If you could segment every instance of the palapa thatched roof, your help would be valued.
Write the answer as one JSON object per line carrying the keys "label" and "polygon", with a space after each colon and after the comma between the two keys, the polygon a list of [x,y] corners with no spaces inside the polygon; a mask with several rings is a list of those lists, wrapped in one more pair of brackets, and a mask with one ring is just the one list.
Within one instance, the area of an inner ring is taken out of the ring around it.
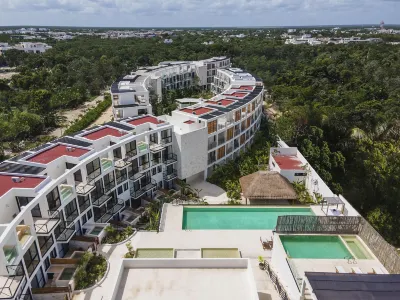
{"label": "palapa thatched roof", "polygon": [[239,179],[243,194],[245,198],[252,199],[278,199],[293,200],[297,199],[297,195],[291,183],[283,176],[279,173],[274,171],[258,171],[258,172],[242,177]]}

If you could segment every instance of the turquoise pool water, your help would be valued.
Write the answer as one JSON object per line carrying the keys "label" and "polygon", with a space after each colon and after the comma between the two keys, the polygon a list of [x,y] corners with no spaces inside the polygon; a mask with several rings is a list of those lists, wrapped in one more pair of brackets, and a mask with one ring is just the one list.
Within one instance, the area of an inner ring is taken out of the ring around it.
{"label": "turquoise pool water", "polygon": [[290,258],[318,259],[342,259],[351,256],[351,254],[340,239],[339,236],[323,236],[292,235],[288,236],[279,236],[286,252]]}
{"label": "turquoise pool water", "polygon": [[182,229],[197,230],[205,229],[210,230],[229,230],[274,229],[276,225],[278,216],[287,215],[314,215],[310,208],[263,208],[241,207],[183,207],[183,216]]}

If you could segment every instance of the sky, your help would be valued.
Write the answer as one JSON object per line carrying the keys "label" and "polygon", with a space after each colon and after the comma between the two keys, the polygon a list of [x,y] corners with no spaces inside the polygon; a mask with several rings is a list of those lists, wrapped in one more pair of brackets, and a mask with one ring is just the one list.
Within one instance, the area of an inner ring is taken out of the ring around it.
{"label": "sky", "polygon": [[255,0],[0,0],[0,26],[28,25],[37,26],[50,26],[127,27],[214,27],[231,26],[235,27],[250,26],[288,26],[325,25],[378,24],[383,20],[387,24],[400,24],[400,0]]}

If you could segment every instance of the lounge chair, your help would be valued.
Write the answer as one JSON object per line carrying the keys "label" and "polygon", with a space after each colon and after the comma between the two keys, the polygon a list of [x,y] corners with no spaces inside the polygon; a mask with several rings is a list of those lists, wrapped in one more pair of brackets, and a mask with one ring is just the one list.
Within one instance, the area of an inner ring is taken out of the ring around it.
{"label": "lounge chair", "polygon": [[365,274],[361,271],[362,270],[357,267],[353,267],[351,268],[352,272],[352,273],[357,274]]}
{"label": "lounge chair", "polygon": [[381,268],[373,267],[372,268],[372,274],[385,274],[382,270]]}
{"label": "lounge chair", "polygon": [[263,250],[272,250],[273,246],[273,241],[272,238],[270,242],[268,239],[264,240],[263,240],[260,236],[261,245],[262,243]]}
{"label": "lounge chair", "polygon": [[347,273],[343,267],[341,266],[335,266],[336,273]]}

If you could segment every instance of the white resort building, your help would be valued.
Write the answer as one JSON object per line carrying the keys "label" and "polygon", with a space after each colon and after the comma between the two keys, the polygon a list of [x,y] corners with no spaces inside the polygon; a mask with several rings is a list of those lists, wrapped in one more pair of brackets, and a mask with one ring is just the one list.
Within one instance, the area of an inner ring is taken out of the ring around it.
{"label": "white resort building", "polygon": [[[288,201],[281,201],[280,205],[202,206],[182,201],[164,203],[165,193],[178,188],[176,178],[190,182],[203,181],[212,173],[215,167],[237,157],[250,146],[261,123],[264,87],[261,80],[240,69],[231,68],[229,58],[219,57],[197,62],[165,62],[155,67],[145,67],[115,82],[111,88],[115,121],[65,136],[0,163],[0,299],[61,299],[127,300],[132,299],[309,299],[328,300],[339,294],[341,299],[398,299],[400,278],[393,274],[400,271],[399,257],[393,254],[393,250],[341,195],[334,195],[297,149],[280,142],[279,147],[271,149],[269,171],[286,182],[303,181],[312,196],[319,194],[323,203],[304,206],[291,206]],[[152,116],[150,100],[151,93],[161,98],[164,90],[184,88],[197,83],[214,91],[215,96],[208,100],[201,99],[176,110],[169,116]],[[96,251],[107,258],[107,270],[104,278],[86,290],[76,291],[74,277],[78,260],[85,251]],[[147,205],[155,203],[162,207],[159,218],[158,231],[135,230],[133,235],[119,244],[102,244],[108,224],[137,227]],[[135,258],[124,258],[128,240],[136,251]],[[367,298],[376,294],[380,287],[388,290],[388,298]],[[352,287],[342,288],[343,281],[353,281]],[[351,298],[347,291],[359,296]]]}

